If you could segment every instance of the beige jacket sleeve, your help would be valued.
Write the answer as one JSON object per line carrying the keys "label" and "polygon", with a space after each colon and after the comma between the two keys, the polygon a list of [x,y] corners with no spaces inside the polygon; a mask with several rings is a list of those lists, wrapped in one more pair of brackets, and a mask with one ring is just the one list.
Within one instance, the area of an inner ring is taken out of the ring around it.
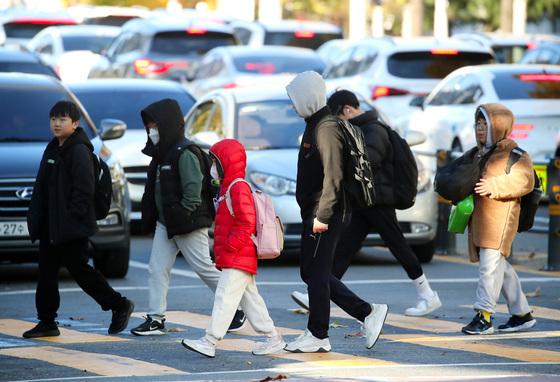
{"label": "beige jacket sleeve", "polygon": [[512,166],[509,174],[505,174],[493,177],[487,179],[488,185],[491,192],[490,198],[498,200],[519,198],[531,192],[534,186],[534,173],[532,163],[527,153],[524,153],[518,161]]}

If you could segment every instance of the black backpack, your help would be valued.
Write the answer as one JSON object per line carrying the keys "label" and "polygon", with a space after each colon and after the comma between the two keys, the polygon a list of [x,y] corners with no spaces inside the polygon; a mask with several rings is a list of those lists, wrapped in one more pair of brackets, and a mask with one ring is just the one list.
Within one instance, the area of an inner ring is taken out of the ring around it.
{"label": "black backpack", "polygon": [[[208,209],[210,214],[213,220],[215,217],[215,210],[212,206],[214,205],[213,198],[218,192],[219,189],[212,182],[212,178],[210,174],[210,170],[212,165],[212,160],[209,154],[205,152],[202,148],[195,144],[191,143],[185,147],[195,154],[199,159],[201,165],[200,169],[203,175],[203,180],[205,183],[203,186],[203,195],[206,188],[207,192],[205,194],[206,198],[206,202],[209,207]],[[178,154],[176,158],[177,162],[182,151]]]}
{"label": "black backpack", "polygon": [[410,208],[414,205],[417,192],[418,178],[418,170],[415,158],[407,142],[395,131],[390,127],[378,119],[378,123],[387,131],[391,145],[393,149],[393,157],[392,161],[394,178],[393,187],[394,200],[395,208],[402,210]]}
{"label": "black backpack", "polygon": [[[522,232],[530,230],[533,226],[536,213],[543,194],[539,177],[533,169],[535,182],[533,189],[531,192],[521,197],[520,206],[519,224],[517,232]],[[517,147],[510,152],[505,171],[508,175],[511,169],[511,168],[521,157],[525,152],[522,148]]]}
{"label": "black backpack", "polygon": [[344,173],[343,186],[349,197],[352,206],[356,208],[368,208],[373,206],[375,202],[374,180],[372,168],[369,160],[362,130],[346,121],[337,118],[337,122],[344,136],[345,141],[344,166]]}
{"label": "black backpack", "polygon": [[95,154],[92,153],[93,157],[95,179],[94,202],[94,206],[95,216],[97,220],[106,218],[110,210],[112,195],[112,181],[109,167],[105,161]]}

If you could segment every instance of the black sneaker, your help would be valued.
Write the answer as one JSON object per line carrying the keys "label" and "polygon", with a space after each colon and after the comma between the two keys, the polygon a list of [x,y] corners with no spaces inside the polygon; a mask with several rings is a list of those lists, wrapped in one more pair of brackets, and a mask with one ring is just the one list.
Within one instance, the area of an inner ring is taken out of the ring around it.
{"label": "black sneaker", "polygon": [[116,334],[126,329],[129,319],[134,309],[134,303],[131,301],[125,298],[123,303],[121,307],[117,310],[113,310],[112,319],[111,323],[108,330],[108,334]]}
{"label": "black sneaker", "polygon": [[532,328],[536,323],[536,321],[530,313],[525,314],[527,315],[522,316],[512,315],[509,319],[506,324],[503,324],[498,327],[498,331],[503,332],[516,332],[527,329]]}
{"label": "black sneaker", "polygon": [[486,321],[483,316],[479,311],[474,317],[470,323],[466,326],[462,328],[462,332],[466,334],[475,335],[481,335],[492,334],[494,333],[494,329],[491,322]]}
{"label": "black sneaker", "polygon": [[135,335],[141,336],[160,335],[164,335],[166,332],[164,323],[165,319],[160,320],[154,319],[148,315],[145,319],[145,322],[141,324],[135,328],[131,330],[131,333]]}
{"label": "black sneaker", "polygon": [[232,321],[229,327],[228,332],[234,332],[238,331],[242,329],[246,321],[246,316],[242,310],[236,310],[236,312]]}
{"label": "black sneaker", "polygon": [[50,322],[40,321],[36,326],[29,330],[23,333],[23,338],[35,338],[42,337],[59,336],[60,332],[57,326],[56,322],[52,321]]}

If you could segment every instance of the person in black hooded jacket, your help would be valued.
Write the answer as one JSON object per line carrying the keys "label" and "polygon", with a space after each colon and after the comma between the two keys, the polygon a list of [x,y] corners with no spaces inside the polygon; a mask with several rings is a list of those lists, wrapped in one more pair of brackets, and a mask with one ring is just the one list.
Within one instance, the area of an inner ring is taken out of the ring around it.
{"label": "person in black hooded jacket", "polygon": [[[165,315],[170,274],[178,252],[182,253],[188,263],[201,279],[215,292],[220,274],[212,262],[209,249],[208,230],[214,219],[213,191],[211,186],[210,163],[205,154],[199,147],[185,137],[183,114],[178,103],[171,99],[162,99],[146,107],[140,112],[149,138],[142,152],[152,158],[148,170],[148,176],[141,206],[142,216],[141,221],[143,232],[154,233],[154,237],[149,265],[149,307],[145,321],[130,331],[135,335],[144,336],[165,334]],[[245,322],[245,316],[242,311],[238,310],[228,331],[240,330]]]}
{"label": "person in black hooded jacket", "polygon": [[87,256],[88,238],[97,231],[94,207],[94,192],[95,184],[93,147],[88,137],[82,128],[78,126],[80,117],[79,109],[74,103],[67,101],[60,101],[53,106],[50,112],[50,126],[54,137],[47,146],[44,152],[36,179],[27,219],[29,232],[32,242],[39,240],[39,278],[36,291],[36,304],[39,322],[35,327],[23,333],[23,337],[30,338],[60,335],[55,319],[60,303],[58,287],[58,271],[61,266],[65,266],[81,288],[95,300],[103,309],[113,311],[109,334],[115,334],[125,329],[134,307],[133,303],[111,288],[103,276],[89,265]]}

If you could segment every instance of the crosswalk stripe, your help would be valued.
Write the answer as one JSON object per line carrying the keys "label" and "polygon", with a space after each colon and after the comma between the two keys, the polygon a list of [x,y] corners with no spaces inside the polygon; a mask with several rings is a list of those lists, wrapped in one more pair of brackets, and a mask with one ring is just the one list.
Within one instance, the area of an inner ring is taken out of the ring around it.
{"label": "crosswalk stripe", "polygon": [[[532,315],[537,318],[542,318],[551,320],[555,320],[560,321],[560,310],[550,308],[531,305],[531,309],[533,309]],[[495,308],[496,312],[500,313],[509,314],[508,306],[504,304],[497,304]],[[472,305],[460,305],[460,307],[467,308],[471,308],[472,310]]]}
{"label": "crosswalk stripe", "polygon": [[130,358],[109,354],[92,353],[50,346],[0,349],[0,355],[27,359],[44,361],[53,364],[67,367],[93,373],[104,376],[111,376],[115,377],[126,376],[149,376],[179,374],[189,374],[185,372],[163,365],[141,361]]}
{"label": "crosswalk stripe", "polygon": [[[514,264],[513,267],[517,272],[521,272],[549,276],[556,277],[560,276],[560,271],[544,271],[536,270],[524,265]],[[452,256],[434,255],[434,259],[442,261],[462,264],[467,265],[478,266],[478,263],[473,263],[466,257]]]}
{"label": "crosswalk stripe", "polygon": [[[92,333],[86,333],[61,327],[59,328],[61,336],[35,338],[38,340],[62,344],[104,342],[116,342],[129,341],[126,339],[121,337],[104,335]],[[30,322],[21,320],[9,319],[0,319],[0,334],[16,337],[21,337],[24,332],[34,327],[37,324]]]}

